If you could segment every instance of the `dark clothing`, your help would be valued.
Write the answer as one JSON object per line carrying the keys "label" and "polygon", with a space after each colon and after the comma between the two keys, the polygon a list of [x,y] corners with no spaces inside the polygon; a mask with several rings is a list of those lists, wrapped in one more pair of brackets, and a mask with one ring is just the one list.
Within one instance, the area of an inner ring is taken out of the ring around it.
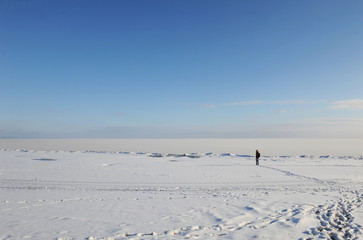
{"label": "dark clothing", "polygon": [[259,162],[260,154],[257,150],[256,152],[256,165],[259,165]]}

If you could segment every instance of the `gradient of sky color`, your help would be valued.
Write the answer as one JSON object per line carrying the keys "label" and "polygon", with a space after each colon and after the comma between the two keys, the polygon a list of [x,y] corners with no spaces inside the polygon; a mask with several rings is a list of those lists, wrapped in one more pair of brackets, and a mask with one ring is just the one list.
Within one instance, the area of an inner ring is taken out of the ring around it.
{"label": "gradient of sky color", "polygon": [[163,0],[130,0],[86,1],[54,0],[12,1],[0,0],[0,137],[177,137],[363,137],[363,2],[359,0],[347,1],[328,0],[314,1],[277,1],[189,0],[183,1]]}

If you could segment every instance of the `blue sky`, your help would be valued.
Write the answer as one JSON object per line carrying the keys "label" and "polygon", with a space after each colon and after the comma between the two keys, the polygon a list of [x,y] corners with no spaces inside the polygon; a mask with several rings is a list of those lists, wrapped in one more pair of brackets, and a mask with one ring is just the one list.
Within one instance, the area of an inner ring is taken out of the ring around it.
{"label": "blue sky", "polygon": [[0,138],[55,137],[118,137],[122,138],[197,137],[203,138],[236,137],[361,137],[363,133],[363,1],[314,1],[216,1],[212,0],[182,1],[135,0],[81,1],[54,0],[14,1],[0,0]]}

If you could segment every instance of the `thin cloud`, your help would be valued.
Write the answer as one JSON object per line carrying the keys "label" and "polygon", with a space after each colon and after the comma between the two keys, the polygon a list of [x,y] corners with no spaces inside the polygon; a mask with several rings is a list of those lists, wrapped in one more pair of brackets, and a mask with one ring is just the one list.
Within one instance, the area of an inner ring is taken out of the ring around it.
{"label": "thin cloud", "polygon": [[261,104],[268,105],[286,105],[291,104],[295,105],[302,104],[310,104],[326,102],[326,100],[277,100],[271,101],[267,100],[261,101],[263,100],[251,100],[253,101],[248,101],[236,102],[225,104],[226,105],[232,106],[241,105],[256,105],[258,104],[263,105]]}
{"label": "thin cloud", "polygon": [[256,100],[254,101],[250,101],[236,102],[225,104],[228,105],[250,105],[261,104],[265,101]]}
{"label": "thin cloud", "polygon": [[318,99],[320,100],[254,100],[237,102],[233,102],[222,104],[202,104],[201,106],[204,108],[213,108],[229,106],[239,106],[258,105],[296,105],[311,104],[322,103],[326,103],[329,101],[322,99]]}
{"label": "thin cloud", "polygon": [[203,104],[202,107],[205,108],[215,108],[218,106],[214,104]]}
{"label": "thin cloud", "polygon": [[363,100],[361,99],[352,99],[350,100],[338,101],[331,103],[334,104],[330,107],[333,109],[344,109],[352,111],[356,111],[363,110]]}

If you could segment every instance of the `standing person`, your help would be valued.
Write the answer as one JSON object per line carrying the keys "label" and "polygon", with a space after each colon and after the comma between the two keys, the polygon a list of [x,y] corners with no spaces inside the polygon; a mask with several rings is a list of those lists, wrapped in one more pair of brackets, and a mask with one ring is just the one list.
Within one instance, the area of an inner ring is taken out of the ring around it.
{"label": "standing person", "polygon": [[256,150],[256,165],[259,165],[259,162],[260,154],[258,150]]}

